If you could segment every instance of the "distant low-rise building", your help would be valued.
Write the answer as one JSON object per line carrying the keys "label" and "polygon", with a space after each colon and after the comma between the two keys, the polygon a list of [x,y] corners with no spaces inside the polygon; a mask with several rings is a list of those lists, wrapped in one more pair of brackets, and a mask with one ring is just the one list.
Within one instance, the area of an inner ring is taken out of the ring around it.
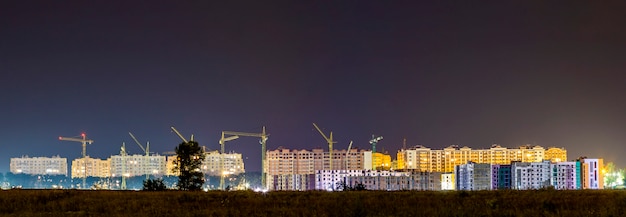
{"label": "distant low-rise building", "polygon": [[43,175],[63,175],[67,176],[68,170],[67,162],[67,158],[61,158],[60,156],[46,157],[32,157],[25,156],[18,158],[10,158],[10,172],[16,174]]}
{"label": "distant low-rise building", "polygon": [[123,175],[127,177],[150,175],[155,176],[161,176],[167,173],[166,169],[166,165],[167,161],[165,156],[157,155],[148,155],[150,156],[134,154],[136,155],[115,155],[111,156],[110,161],[110,172],[112,177],[118,177]]}
{"label": "distant low-rise building", "polygon": [[72,168],[71,175],[72,178],[81,178],[86,176],[89,177],[111,177],[111,163],[110,159],[103,160],[103,159],[92,158],[88,156],[84,158],[78,158],[73,160],[71,167]]}

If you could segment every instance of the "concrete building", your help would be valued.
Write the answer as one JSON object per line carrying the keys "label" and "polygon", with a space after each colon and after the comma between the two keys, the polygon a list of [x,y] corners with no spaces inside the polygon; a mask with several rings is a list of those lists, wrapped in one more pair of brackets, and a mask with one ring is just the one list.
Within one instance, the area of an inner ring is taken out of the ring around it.
{"label": "concrete building", "polygon": [[456,190],[492,190],[492,168],[490,164],[469,162],[466,164],[459,165],[455,167],[454,175],[456,179]]}
{"label": "concrete building", "polygon": [[89,177],[101,177],[103,178],[111,176],[111,163],[110,159],[103,160],[103,159],[92,158],[88,156],[84,158],[80,158],[72,160],[71,171],[71,178],[81,178],[86,176]]}
{"label": "concrete building", "polygon": [[550,170],[551,166],[550,161],[545,161],[539,162],[514,162],[511,166],[512,189],[521,190],[538,189],[545,188],[551,186],[550,174]]}
{"label": "concrete building", "polygon": [[415,170],[435,172],[453,172],[455,167],[470,161],[477,163],[496,164],[505,165],[515,161],[526,162],[540,162],[544,160],[559,160],[566,159],[566,153],[565,149],[555,148],[551,148],[548,155],[545,154],[545,149],[540,146],[535,146],[525,145],[515,149],[510,149],[494,144],[490,149],[472,149],[466,146],[460,147],[454,145],[447,147],[442,150],[435,150],[419,145],[409,149],[403,149],[398,152],[398,168],[415,169]]}
{"label": "concrete building", "polygon": [[10,158],[10,172],[16,174],[43,175],[63,175],[67,176],[68,170],[67,162],[67,158],[62,158],[58,156],[48,157],[32,157],[25,156],[18,158]]}
{"label": "concrete building", "polygon": [[581,181],[581,162],[577,161],[572,162],[557,162],[551,165],[551,184],[555,189],[560,190],[573,190],[582,188]]}
{"label": "concrete building", "polygon": [[604,189],[604,177],[602,172],[602,168],[604,167],[603,163],[603,159],[598,159],[582,158],[577,161],[581,162],[581,183],[583,189]]}
{"label": "concrete building", "polygon": [[118,177],[122,175],[128,177],[150,175],[157,176],[161,176],[167,174],[166,167],[167,160],[165,156],[155,155],[145,156],[147,155],[128,155],[124,156],[120,155],[113,155],[110,159],[110,172],[112,177]]}

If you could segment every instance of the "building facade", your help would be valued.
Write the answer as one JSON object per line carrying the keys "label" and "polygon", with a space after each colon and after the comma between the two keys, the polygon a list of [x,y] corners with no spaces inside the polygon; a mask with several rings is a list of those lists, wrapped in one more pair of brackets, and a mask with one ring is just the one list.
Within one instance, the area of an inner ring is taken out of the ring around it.
{"label": "building facade", "polygon": [[155,176],[167,175],[166,166],[167,161],[165,156],[155,155],[148,155],[150,156],[142,155],[113,155],[110,159],[110,172],[112,177],[118,177],[123,175],[127,177],[150,175]]}
{"label": "building facade", "polygon": [[456,190],[492,190],[492,168],[490,164],[469,162],[465,164],[455,166],[454,175],[456,179]]}
{"label": "building facade", "polygon": [[515,162],[511,165],[512,189],[521,190],[539,189],[546,188],[551,186],[551,182],[550,171],[551,166],[550,161],[545,161],[539,162]]}
{"label": "building facade", "polygon": [[63,175],[67,176],[68,173],[67,158],[62,158],[58,156],[48,157],[32,157],[25,156],[18,158],[10,158],[10,172],[16,174],[43,175]]}
{"label": "building facade", "polygon": [[401,172],[397,171],[388,171],[366,170],[362,170],[361,175],[353,176],[347,176],[343,178],[349,187],[354,187],[361,184],[368,190],[383,190],[387,191],[410,190],[424,190],[437,191],[442,189],[441,183],[441,173],[436,172],[434,173],[430,172],[410,171]]}
{"label": "building facade", "polygon": [[111,176],[111,163],[110,159],[102,160],[103,159],[92,158],[88,156],[84,158],[77,158],[72,161],[71,170],[71,178],[81,178],[86,176],[89,177],[101,177],[103,178]]}
{"label": "building facade", "polygon": [[[228,153],[220,154],[218,150],[205,153],[205,159],[203,162],[201,167],[203,172],[211,176],[230,175],[237,175],[245,172],[244,164],[242,156],[240,153]],[[221,166],[223,166],[224,170],[220,170]],[[223,163],[219,163],[222,161],[223,159]]]}
{"label": "building facade", "polygon": [[527,145],[514,149],[510,149],[494,144],[490,149],[472,149],[466,146],[460,147],[454,145],[447,147],[442,150],[435,150],[419,145],[409,149],[403,149],[398,152],[398,159],[402,159],[402,161],[398,160],[398,168],[415,169],[415,170],[435,172],[453,172],[456,166],[470,162],[492,164],[510,164],[515,161],[526,162],[540,162],[544,160],[557,160],[566,159],[566,153],[565,149],[553,148],[550,149],[550,154],[546,156],[544,147]]}
{"label": "building facade", "polygon": [[492,185],[491,189],[496,190],[511,189],[511,165],[499,165],[496,164],[492,165]]}
{"label": "building facade", "polygon": [[552,185],[555,189],[560,190],[573,190],[582,188],[581,181],[581,162],[577,161],[572,162],[557,162],[551,165],[551,179]]}
{"label": "building facade", "polygon": [[582,158],[577,161],[581,162],[581,182],[583,189],[604,189],[604,175],[602,169],[604,166],[603,159],[598,159]]}

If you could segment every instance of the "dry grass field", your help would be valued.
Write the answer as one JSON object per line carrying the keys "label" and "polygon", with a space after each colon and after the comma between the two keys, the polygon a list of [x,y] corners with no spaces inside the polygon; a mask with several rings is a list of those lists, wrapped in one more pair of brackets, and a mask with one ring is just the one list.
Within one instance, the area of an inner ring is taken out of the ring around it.
{"label": "dry grass field", "polygon": [[258,193],[247,191],[223,192],[219,191],[201,192],[188,192],[172,191],[158,192],[112,191],[48,190],[0,190],[0,215],[5,216],[274,216],[404,216],[626,216],[626,191],[556,191],[552,190],[518,191],[439,192],[422,192],[412,191],[394,192],[372,191],[346,192],[278,192]]}

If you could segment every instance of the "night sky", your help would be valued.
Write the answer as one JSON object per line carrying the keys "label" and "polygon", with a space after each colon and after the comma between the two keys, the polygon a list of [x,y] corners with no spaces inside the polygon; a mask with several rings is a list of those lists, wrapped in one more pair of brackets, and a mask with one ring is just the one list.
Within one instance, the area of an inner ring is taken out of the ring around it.
{"label": "night sky", "polygon": [[[517,147],[523,144],[565,147],[571,160],[583,155],[615,162],[619,168],[626,167],[626,74],[626,1],[495,1],[491,2],[457,1],[307,1],[197,1],[193,2],[123,1],[1,1],[0,9],[0,172],[8,172],[10,157],[59,155],[70,160],[81,156],[80,143],[58,141],[58,136],[76,136],[83,132],[96,141],[86,149],[91,157],[105,158],[118,153],[123,141],[131,154],[142,154],[127,133],[131,131],[143,142],[150,141],[152,150],[158,153],[171,151],[182,141],[169,129],[172,125],[188,137],[193,133],[199,143],[210,149],[218,149],[221,130],[259,132],[265,125],[269,134],[268,150],[284,147],[294,149],[327,148],[326,142],[310,123],[315,122],[326,132],[334,131],[336,149],[345,149],[352,139],[356,148],[367,149],[372,134],[385,136],[376,149],[388,151],[394,157],[406,137],[408,148],[418,144],[439,149],[455,143],[475,148],[489,148],[494,142],[506,147]],[[247,171],[260,171],[260,146],[257,138],[241,138],[227,143],[227,150],[243,153]]]}

